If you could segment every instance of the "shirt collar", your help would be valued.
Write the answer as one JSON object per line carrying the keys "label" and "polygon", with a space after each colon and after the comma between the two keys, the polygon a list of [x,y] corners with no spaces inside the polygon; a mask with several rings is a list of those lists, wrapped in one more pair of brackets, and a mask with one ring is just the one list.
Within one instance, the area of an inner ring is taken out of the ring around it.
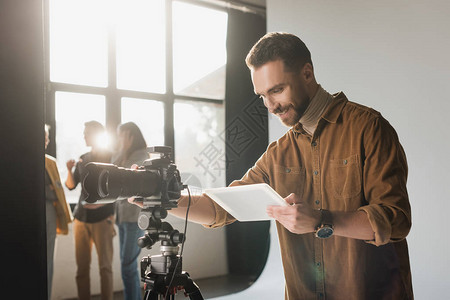
{"label": "shirt collar", "polygon": [[[321,119],[323,119],[329,122],[330,123],[336,123],[344,107],[348,101],[348,100],[344,93],[343,92],[339,92],[337,93],[332,95],[333,99],[326,109],[324,113],[322,114]],[[294,133],[301,133],[305,132],[300,122],[299,122],[293,126],[292,129]]]}
{"label": "shirt collar", "polygon": [[322,116],[322,118],[331,123],[336,123],[344,107],[348,101],[348,99],[347,98],[343,92],[338,92],[340,93],[333,94],[333,99],[329,106],[325,112]]}
{"label": "shirt collar", "polygon": [[307,108],[302,116],[299,121],[302,125],[304,129],[308,132],[314,131],[320,119],[327,107],[331,102],[333,97],[326,91],[322,88],[320,84],[319,85],[317,91],[315,95],[311,100]]}

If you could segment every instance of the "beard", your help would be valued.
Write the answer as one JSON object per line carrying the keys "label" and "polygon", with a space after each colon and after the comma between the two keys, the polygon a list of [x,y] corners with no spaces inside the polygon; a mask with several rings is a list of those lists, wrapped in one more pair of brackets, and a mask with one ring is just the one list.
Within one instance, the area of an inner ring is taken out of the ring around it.
{"label": "beard", "polygon": [[294,126],[294,125],[298,123],[301,118],[306,110],[309,104],[309,100],[306,104],[298,107],[295,107],[291,104],[287,106],[278,108],[274,113],[277,117],[278,116],[282,124],[289,128]]}

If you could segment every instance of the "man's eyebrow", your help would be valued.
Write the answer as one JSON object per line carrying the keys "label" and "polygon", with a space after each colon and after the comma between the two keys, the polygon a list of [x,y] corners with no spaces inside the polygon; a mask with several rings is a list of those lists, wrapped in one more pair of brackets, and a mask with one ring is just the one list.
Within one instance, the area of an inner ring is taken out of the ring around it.
{"label": "man's eyebrow", "polygon": [[[280,84],[277,84],[270,88],[267,92],[268,94],[272,92],[274,90],[284,86],[286,84],[282,83],[278,83]],[[259,93],[255,92],[255,94],[261,97],[261,96],[265,96],[264,93]]]}
{"label": "man's eyebrow", "polygon": [[269,93],[276,89],[280,88],[280,87],[284,86],[284,83],[281,83],[277,84],[271,88],[267,91]]}

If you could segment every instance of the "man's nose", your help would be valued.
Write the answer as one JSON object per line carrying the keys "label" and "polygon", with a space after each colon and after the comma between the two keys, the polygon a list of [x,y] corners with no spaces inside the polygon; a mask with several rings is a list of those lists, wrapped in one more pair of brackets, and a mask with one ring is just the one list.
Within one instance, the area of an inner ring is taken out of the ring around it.
{"label": "man's nose", "polygon": [[279,106],[279,103],[275,102],[271,97],[266,97],[268,98],[264,98],[264,104],[267,108],[270,113],[274,114],[277,110]]}

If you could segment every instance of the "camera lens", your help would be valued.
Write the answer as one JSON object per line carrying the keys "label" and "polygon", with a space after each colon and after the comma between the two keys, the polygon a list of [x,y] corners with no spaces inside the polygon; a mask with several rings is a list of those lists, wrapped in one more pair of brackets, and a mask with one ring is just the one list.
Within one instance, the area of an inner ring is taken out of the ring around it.
{"label": "camera lens", "polygon": [[107,170],[103,170],[100,174],[99,176],[98,189],[98,193],[101,198],[104,198],[108,196],[109,194],[108,189],[109,173]]}
{"label": "camera lens", "polygon": [[84,178],[83,183],[83,187],[84,201],[91,203],[106,203],[133,197],[149,197],[155,194],[159,193],[160,185],[160,179],[158,174],[145,169],[129,169],[118,167],[112,164],[94,163],[90,163],[86,165],[87,173]]}

